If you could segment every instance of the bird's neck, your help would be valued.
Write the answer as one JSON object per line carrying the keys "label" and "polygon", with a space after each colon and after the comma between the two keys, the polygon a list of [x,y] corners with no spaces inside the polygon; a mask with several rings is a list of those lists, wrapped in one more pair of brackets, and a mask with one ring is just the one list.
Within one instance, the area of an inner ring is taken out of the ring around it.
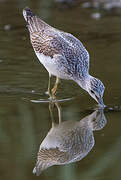
{"label": "bird's neck", "polygon": [[76,80],[77,84],[82,88],[87,91],[88,91],[88,90],[90,86],[90,80],[92,77],[93,76],[89,75],[88,76],[82,79],[80,79]]}

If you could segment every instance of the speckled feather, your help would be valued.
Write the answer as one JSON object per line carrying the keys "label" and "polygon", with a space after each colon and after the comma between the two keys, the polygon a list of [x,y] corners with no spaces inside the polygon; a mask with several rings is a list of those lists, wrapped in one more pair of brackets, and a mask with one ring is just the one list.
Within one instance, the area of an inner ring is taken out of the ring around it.
{"label": "speckled feather", "polygon": [[88,52],[80,41],[75,37],[72,34],[64,32],[52,27],[33,14],[29,8],[26,8],[23,12],[24,17],[27,23],[27,25],[28,29],[29,29],[31,42],[35,52],[39,60],[43,65],[49,73],[49,76],[53,75],[61,79],[74,80],[78,85],[89,93],[91,97],[93,97],[100,105],[103,109],[105,107],[103,101],[103,96],[104,90],[105,88],[103,84],[99,79],[94,77],[89,74],[89,56]]}
{"label": "speckled feather", "polygon": [[[87,74],[88,74],[89,66],[89,55],[87,51],[83,45],[79,40],[69,33],[66,33],[62,31],[56,29],[50,26],[36,16],[31,14],[30,15],[28,14],[27,18],[28,28],[30,33],[30,37],[32,45],[35,51],[36,52],[41,54],[42,53],[46,56],[48,56],[52,58],[53,61],[54,59],[54,55],[59,55],[58,58],[59,56],[58,60],[56,57],[56,63],[60,66],[58,67],[62,66],[64,67],[63,70],[63,72],[65,68],[65,73],[70,74],[70,77],[77,77],[81,78]],[[59,65],[58,63],[59,61]]]}
{"label": "speckled feather", "polygon": [[87,155],[93,147],[95,142],[94,139],[93,131],[102,129],[105,126],[106,122],[105,115],[104,117],[103,111],[96,111],[84,118],[80,121],[79,122],[73,121],[65,121],[58,124],[53,125],[41,144],[39,150],[37,157],[37,160],[33,173],[36,173],[38,175],[44,170],[51,166],[56,165],[68,164],[70,163],[79,161]]}

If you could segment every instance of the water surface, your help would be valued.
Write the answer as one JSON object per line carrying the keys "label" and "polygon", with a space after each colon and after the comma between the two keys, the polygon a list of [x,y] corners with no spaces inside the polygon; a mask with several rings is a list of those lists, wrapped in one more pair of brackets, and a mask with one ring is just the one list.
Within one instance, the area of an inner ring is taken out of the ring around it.
{"label": "water surface", "polygon": [[[104,113],[107,123],[104,128],[93,132],[95,141],[95,143],[91,151],[80,161],[71,164],[60,166],[54,166],[49,168],[40,174],[40,179],[91,179],[95,180],[100,179],[106,180],[109,179],[121,179],[121,175],[120,171],[121,167],[121,110],[121,83],[120,79],[121,71],[121,18],[120,14],[110,13],[101,10],[102,16],[100,19],[92,19],[90,15],[96,11],[93,9],[83,9],[80,5],[69,8],[58,7],[53,1],[36,1],[36,4],[32,1],[22,2],[18,0],[5,1],[0,1],[0,73],[0,158],[0,175],[1,179],[36,179],[37,177],[32,172],[35,165],[40,144],[47,134],[51,126],[51,121],[49,109],[48,97],[45,93],[47,89],[48,81],[48,74],[46,71],[37,59],[30,44],[28,32],[25,26],[25,22],[22,15],[22,9],[26,6],[31,7],[35,13],[42,17],[46,22],[58,28],[71,33],[80,39],[90,53],[90,72],[92,75],[101,79],[105,86],[104,102],[110,110],[106,109]],[[62,110],[62,121],[79,121],[92,113],[96,107],[96,102],[74,82],[62,80],[59,86],[57,97],[60,100],[69,98],[71,100],[60,102]],[[55,119],[58,119],[57,109],[55,107],[54,112]],[[51,86],[55,80],[53,76]],[[45,103],[40,102],[44,99]],[[7,29],[5,25],[9,25]]]}

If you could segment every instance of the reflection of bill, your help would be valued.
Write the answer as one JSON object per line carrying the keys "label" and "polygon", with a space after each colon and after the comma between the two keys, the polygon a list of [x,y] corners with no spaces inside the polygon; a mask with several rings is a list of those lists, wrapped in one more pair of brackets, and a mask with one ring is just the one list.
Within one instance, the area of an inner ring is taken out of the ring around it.
{"label": "reflection of bill", "polygon": [[61,112],[59,107],[56,103],[56,105],[58,109],[59,120],[59,124],[55,123],[54,120],[52,110],[50,105],[50,110],[52,121],[52,127],[43,141],[40,146],[38,154],[37,161],[36,165],[33,171],[36,175],[38,175],[44,170],[51,166],[55,165],[59,165],[68,164],[74,162],[79,161],[87,155],[93,147],[94,145],[94,138],[93,131],[102,129],[105,125],[106,123],[106,119],[104,115],[103,110],[97,110],[91,114],[79,121],[67,121],[61,122]]}

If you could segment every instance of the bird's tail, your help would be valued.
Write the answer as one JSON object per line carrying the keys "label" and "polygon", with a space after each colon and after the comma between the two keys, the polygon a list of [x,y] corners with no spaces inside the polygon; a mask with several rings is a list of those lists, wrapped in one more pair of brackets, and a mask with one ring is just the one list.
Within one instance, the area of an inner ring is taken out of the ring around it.
{"label": "bird's tail", "polygon": [[41,29],[45,26],[47,26],[47,24],[38,17],[35,15],[33,13],[30,8],[29,9],[28,7],[23,10],[23,15],[25,19],[26,23],[27,21],[27,26],[30,32],[33,33],[31,32],[36,32],[41,31]]}

